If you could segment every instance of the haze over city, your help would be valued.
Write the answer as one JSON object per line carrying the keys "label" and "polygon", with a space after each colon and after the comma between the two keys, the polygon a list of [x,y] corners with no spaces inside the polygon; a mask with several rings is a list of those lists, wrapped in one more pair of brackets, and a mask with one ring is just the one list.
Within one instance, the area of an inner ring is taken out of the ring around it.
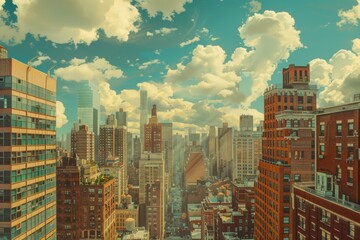
{"label": "haze over city", "polygon": [[257,239],[360,239],[359,119],[360,113],[360,0],[299,1],[167,0],[96,0],[92,1],[0,0],[0,239]]}

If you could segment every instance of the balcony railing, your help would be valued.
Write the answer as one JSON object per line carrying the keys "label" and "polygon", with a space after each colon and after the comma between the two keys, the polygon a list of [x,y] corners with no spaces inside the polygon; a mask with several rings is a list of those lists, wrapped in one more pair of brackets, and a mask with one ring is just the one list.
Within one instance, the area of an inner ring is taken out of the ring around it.
{"label": "balcony railing", "polygon": [[318,191],[310,187],[310,185],[305,183],[296,183],[295,182],[294,187],[297,187],[311,194],[321,198],[339,205],[360,213],[360,205],[352,202],[337,198],[326,194],[320,191]]}

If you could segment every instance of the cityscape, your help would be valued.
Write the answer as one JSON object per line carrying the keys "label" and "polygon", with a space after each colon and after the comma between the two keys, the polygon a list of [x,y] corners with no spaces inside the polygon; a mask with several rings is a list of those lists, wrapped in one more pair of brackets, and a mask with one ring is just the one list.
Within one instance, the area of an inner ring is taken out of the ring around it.
{"label": "cityscape", "polygon": [[83,240],[87,239],[124,240],[360,240],[360,0],[299,1],[293,2],[253,0],[243,1],[221,0],[102,0],[88,1],[0,0],[0,240]]}

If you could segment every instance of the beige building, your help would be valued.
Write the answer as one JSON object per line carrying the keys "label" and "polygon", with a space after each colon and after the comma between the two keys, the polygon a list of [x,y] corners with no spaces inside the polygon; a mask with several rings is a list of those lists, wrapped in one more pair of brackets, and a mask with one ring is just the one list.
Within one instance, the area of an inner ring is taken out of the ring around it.
{"label": "beige building", "polygon": [[232,173],[233,151],[233,128],[228,127],[228,123],[223,123],[223,127],[222,128],[218,128],[218,166],[217,164],[218,170],[218,177],[223,178],[227,177],[231,177]]}
{"label": "beige building", "polygon": [[0,145],[1,154],[0,175],[1,202],[0,207],[1,214],[0,231],[0,239],[11,239],[15,240],[28,239],[54,239],[56,235],[56,117],[56,81],[47,74],[41,72],[31,67],[31,60],[28,65],[11,58],[7,58],[6,49],[0,46],[0,134],[1,138]]}
{"label": "beige building", "polygon": [[79,158],[82,159],[91,160],[89,161],[93,162],[95,161],[95,157],[94,150],[95,150],[94,133],[90,131],[87,125],[80,125],[78,129],[73,128],[71,132],[71,152],[76,153]]}

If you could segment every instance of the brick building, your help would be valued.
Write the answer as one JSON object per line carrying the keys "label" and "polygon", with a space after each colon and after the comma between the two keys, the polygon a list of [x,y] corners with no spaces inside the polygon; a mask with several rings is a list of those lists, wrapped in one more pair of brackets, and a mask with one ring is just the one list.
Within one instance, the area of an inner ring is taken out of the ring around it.
{"label": "brick building", "polygon": [[[65,157],[62,161],[61,165],[57,167],[57,239],[94,239],[113,240],[117,239],[115,224],[115,210],[116,206],[115,199],[115,181],[113,177],[102,175],[98,175],[94,178],[85,178],[81,176],[83,172],[76,159]],[[85,182],[80,179],[87,179]]]}
{"label": "brick building", "polygon": [[317,151],[316,158],[316,179],[315,183],[301,184],[294,184],[294,196],[293,200],[294,204],[293,215],[293,239],[299,240],[310,239],[360,239],[360,185],[359,178],[360,174],[359,169],[360,152],[359,147],[360,140],[358,132],[360,125],[360,101],[324,109],[321,109],[316,117],[316,147]]}
{"label": "brick building", "polygon": [[259,164],[259,170],[260,174],[256,185],[255,224],[254,238],[257,240],[264,239],[290,239],[290,190],[293,182],[305,181],[309,181],[313,180],[314,162],[314,120],[316,105],[316,87],[309,85],[310,77],[309,65],[305,66],[296,66],[292,64],[287,68],[283,70],[283,87],[281,88],[274,86],[268,88],[264,94],[264,124],[262,148],[262,158]]}

